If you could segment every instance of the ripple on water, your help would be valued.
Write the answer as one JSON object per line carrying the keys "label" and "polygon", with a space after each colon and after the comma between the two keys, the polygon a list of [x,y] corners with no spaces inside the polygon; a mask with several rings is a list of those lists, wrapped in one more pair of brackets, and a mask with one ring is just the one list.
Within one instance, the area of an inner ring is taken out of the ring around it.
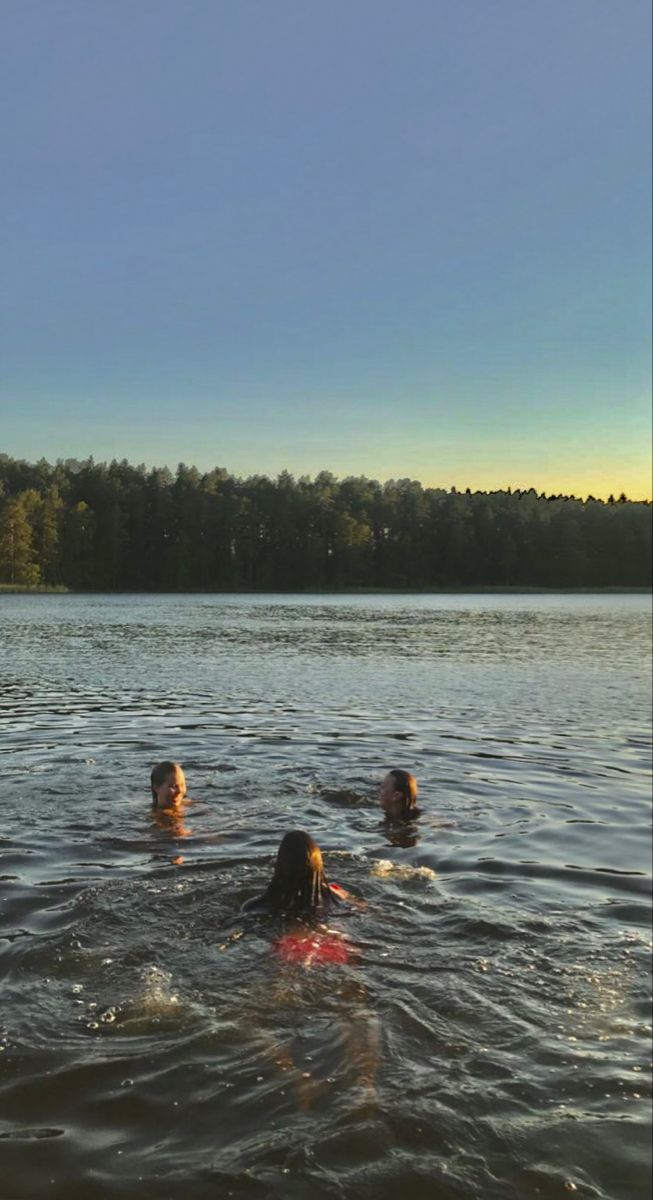
{"label": "ripple on water", "polygon": [[[649,732],[641,721],[648,690],[649,602],[599,598],[248,599],[200,597],[0,599],[9,636],[0,647],[2,761],[10,784],[0,845],[0,967],[4,980],[0,1031],[1,1175],[16,1181],[16,1200],[51,1194],[73,1200],[189,1196],[389,1198],[401,1190],[413,1200],[522,1200],[576,1194],[610,1200],[639,1200],[649,1194],[650,1043]],[[275,958],[273,924],[239,917],[241,901],[260,892],[269,878],[281,831],[308,826],[323,847],[327,873],[367,903],[334,914],[334,926],[354,948],[348,965],[306,970]],[[378,780],[394,764],[416,771],[425,816],[405,829],[384,826],[376,806]],[[149,808],[148,775],[154,761],[172,756],[184,762],[194,802],[179,820],[155,821]]]}

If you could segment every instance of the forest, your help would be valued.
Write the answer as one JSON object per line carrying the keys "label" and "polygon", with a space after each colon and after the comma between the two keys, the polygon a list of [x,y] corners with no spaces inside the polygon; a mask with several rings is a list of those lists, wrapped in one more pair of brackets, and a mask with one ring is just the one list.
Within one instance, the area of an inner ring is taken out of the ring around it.
{"label": "forest", "polygon": [[31,464],[0,453],[0,584],[18,587],[57,586],[86,591],[289,591],[374,589],[583,588],[649,587],[651,583],[651,503],[610,496],[608,500],[507,490],[487,492],[423,486],[410,478],[379,482],[365,477],[337,478],[325,470],[313,478],[282,473],[275,479],[257,475],[239,479],[220,467],[204,473],[180,463],[176,471],[114,461],[108,464],[70,459]]}

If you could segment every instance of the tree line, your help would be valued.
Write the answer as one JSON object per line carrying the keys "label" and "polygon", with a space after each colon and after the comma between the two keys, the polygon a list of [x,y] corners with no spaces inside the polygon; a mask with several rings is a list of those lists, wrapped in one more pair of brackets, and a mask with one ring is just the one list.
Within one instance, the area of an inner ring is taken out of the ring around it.
{"label": "tree line", "polygon": [[392,589],[512,587],[559,588],[648,587],[651,582],[651,503],[611,497],[607,500],[507,490],[489,492],[425,487],[410,478],[380,482],[362,477],[338,479],[325,470],[313,478],[292,476],[236,478],[220,467],[205,473],[181,463],[174,474],[167,469],[70,459],[32,464],[0,454],[0,583],[18,586],[59,585],[76,590],[118,591]]}

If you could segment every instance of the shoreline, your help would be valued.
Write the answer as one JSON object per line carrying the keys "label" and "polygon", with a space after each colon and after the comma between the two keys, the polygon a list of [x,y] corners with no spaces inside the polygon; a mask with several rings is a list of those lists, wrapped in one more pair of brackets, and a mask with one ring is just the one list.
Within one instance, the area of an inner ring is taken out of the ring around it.
{"label": "shoreline", "polygon": [[593,588],[589,587],[565,588],[529,586],[492,585],[475,587],[407,588],[321,588],[296,590],[262,589],[196,589],[168,591],[106,589],[94,590],[75,590],[64,586],[0,584],[0,595],[36,595],[89,596],[113,595],[120,596],[181,596],[190,595],[207,596],[248,595],[311,596],[458,595],[590,595],[632,594],[653,595],[653,587],[636,587],[615,585]]}

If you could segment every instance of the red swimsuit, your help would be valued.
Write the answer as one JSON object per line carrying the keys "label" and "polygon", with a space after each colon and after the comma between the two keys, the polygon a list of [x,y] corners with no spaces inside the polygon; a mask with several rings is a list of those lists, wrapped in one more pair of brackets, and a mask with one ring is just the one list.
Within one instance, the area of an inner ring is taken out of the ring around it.
{"label": "red swimsuit", "polygon": [[[330,930],[322,932],[310,931],[285,935],[275,943],[275,950],[284,961],[292,963],[302,963],[307,966],[318,964],[343,964],[349,961],[349,947],[347,939],[342,935]],[[330,888],[339,899],[346,899],[346,893],[339,885],[329,884]]]}
{"label": "red swimsuit", "polygon": [[287,934],[274,944],[276,952],[285,962],[300,963],[309,966],[316,964],[345,964],[349,959],[349,953],[346,941],[343,937],[332,933],[323,934],[314,932],[303,934]]}

